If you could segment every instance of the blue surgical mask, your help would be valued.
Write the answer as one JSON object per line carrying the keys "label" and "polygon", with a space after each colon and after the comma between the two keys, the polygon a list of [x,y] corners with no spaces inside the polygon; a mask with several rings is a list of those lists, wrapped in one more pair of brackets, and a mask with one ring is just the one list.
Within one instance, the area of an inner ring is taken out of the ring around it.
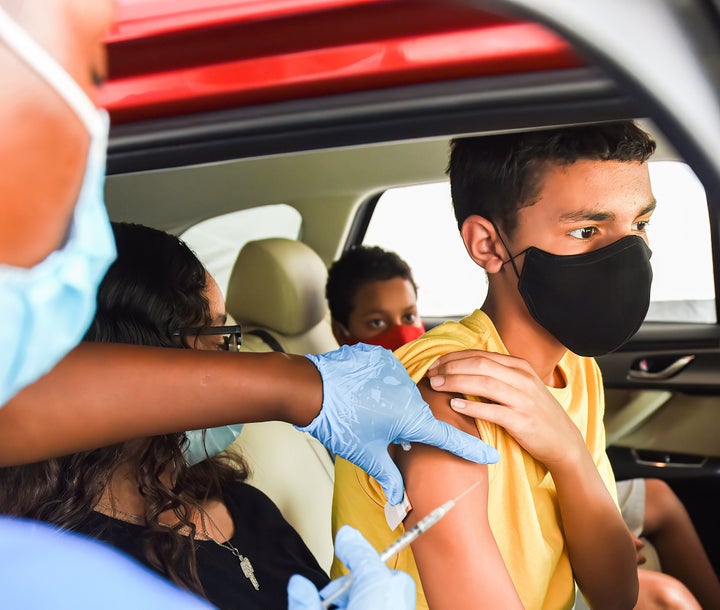
{"label": "blue surgical mask", "polygon": [[185,433],[189,441],[184,450],[184,454],[186,459],[191,466],[201,462],[206,459],[216,455],[228,448],[239,435],[244,424],[236,424],[216,427],[205,430],[202,429],[189,431]]}
{"label": "blue surgical mask", "polygon": [[0,264],[0,400],[1,407],[20,390],[48,372],[82,339],[94,316],[97,289],[116,253],[112,232],[104,204],[103,190],[109,121],[106,113],[99,111],[72,77],[38,44],[0,8],[0,40],[47,82],[76,113],[90,134],[90,144],[84,178],[64,245],[32,268],[21,268]]}

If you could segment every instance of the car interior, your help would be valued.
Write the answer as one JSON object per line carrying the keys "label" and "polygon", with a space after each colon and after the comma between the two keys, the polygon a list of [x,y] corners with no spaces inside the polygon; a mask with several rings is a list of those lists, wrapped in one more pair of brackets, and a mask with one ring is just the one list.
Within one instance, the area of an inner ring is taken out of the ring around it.
{"label": "car interior", "polygon": [[[274,351],[293,353],[323,353],[338,348],[330,327],[324,289],[328,268],[311,247],[301,241],[278,237],[249,241],[242,247],[233,266],[227,289],[226,309],[229,315],[244,328],[242,350],[257,352]],[[301,535],[324,569],[329,570],[334,555],[330,527],[334,472],[332,457],[319,441],[284,422],[247,423],[234,447],[251,463],[251,483],[270,496],[286,518]]]}
{"label": "car interior", "polygon": [[[226,289],[228,313],[243,326],[243,348],[253,351],[285,351],[293,353],[321,353],[335,348],[324,295],[327,266],[351,243],[362,243],[360,229],[379,194],[389,188],[443,182],[450,140],[446,137],[278,155],[111,176],[106,190],[111,218],[153,225],[179,233],[202,220],[249,208],[280,204],[293,207],[303,219],[296,239],[274,236],[273,226],[264,227],[269,237],[234,245],[239,248]],[[608,385],[606,425],[613,456],[630,476],[643,476],[659,470],[657,463],[664,462],[662,474],[689,472],[691,477],[706,473],[718,456],[717,435],[713,425],[716,406],[712,396],[700,397],[677,390],[629,387],[625,377],[633,362],[649,353],[626,350],[601,359]],[[289,464],[297,465],[295,455],[305,454],[317,461],[301,475],[307,484],[299,489],[294,510],[298,515],[314,515],[319,523],[328,524],[333,475],[326,451],[307,438],[299,440],[297,450],[287,448],[288,437],[294,436],[286,424],[253,424],[246,427],[238,443],[244,448],[246,440],[265,430],[264,441],[248,441],[266,447],[264,454],[252,462],[256,477],[272,467],[273,459],[281,462],[272,470],[286,482],[299,480],[295,471],[286,469]],[[322,533],[321,565],[328,566],[332,555],[329,527],[310,529]],[[660,144],[655,161],[677,160],[677,155],[654,128]],[[313,550],[304,524],[293,522]],[[282,508],[288,502],[264,488]],[[443,318],[432,317],[427,326],[439,323]],[[284,495],[290,492],[286,484],[278,486]],[[664,332],[667,323],[656,323]],[[313,494],[302,493],[313,488]]]}
{"label": "car interior", "polygon": [[[637,118],[659,143],[652,164],[685,163],[671,140],[654,122],[646,105],[601,66],[584,64],[563,69],[488,75],[390,87],[119,123],[111,131],[106,200],[111,220],[142,223],[183,236],[216,277],[226,295],[228,314],[243,326],[243,350],[321,353],[335,348],[324,293],[327,268],[346,248],[372,242],[402,253],[413,244],[442,260],[442,248],[416,235],[413,222],[434,227],[426,207],[408,202],[394,224],[378,220],[383,197],[392,190],[447,184],[445,172],[451,138],[627,118]],[[700,264],[707,268],[710,295],[690,292],[671,303],[662,295],[655,304],[661,314],[650,316],[637,335],[617,352],[599,358],[606,385],[606,423],[609,454],[618,479],[641,477],[666,479],[687,506],[716,570],[720,572],[720,532],[716,517],[720,494],[720,448],[717,413],[720,390],[720,330],[715,297],[718,239],[715,209],[717,194],[707,187],[700,192],[702,227],[688,229],[687,241],[702,240],[707,248]],[[249,459],[253,483],[269,494],[300,533],[325,569],[333,557],[329,518],[332,493],[332,458],[320,444],[286,424],[246,424],[236,446]],[[672,267],[675,241],[667,239],[669,254],[654,251],[654,274],[679,282],[689,265]],[[438,311],[425,310],[419,308],[427,327],[471,312],[462,306]],[[681,190],[667,198],[681,219],[686,195]],[[394,240],[380,243],[373,230],[373,217]],[[439,214],[452,215],[446,201],[430,202]],[[444,290],[446,301],[452,304],[453,295]],[[442,266],[427,273],[443,274]]]}

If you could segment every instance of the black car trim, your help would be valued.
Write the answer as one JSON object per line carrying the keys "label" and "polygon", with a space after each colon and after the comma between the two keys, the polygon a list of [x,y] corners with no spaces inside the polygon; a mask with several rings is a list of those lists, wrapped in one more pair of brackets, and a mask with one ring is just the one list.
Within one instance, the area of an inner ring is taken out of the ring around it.
{"label": "black car trim", "polygon": [[385,89],[204,113],[179,117],[149,120],[115,127],[111,130],[107,170],[109,175],[300,151],[483,131],[536,128],[542,126],[609,120],[640,116],[639,108],[596,68],[579,68],[564,70],[468,79]]}

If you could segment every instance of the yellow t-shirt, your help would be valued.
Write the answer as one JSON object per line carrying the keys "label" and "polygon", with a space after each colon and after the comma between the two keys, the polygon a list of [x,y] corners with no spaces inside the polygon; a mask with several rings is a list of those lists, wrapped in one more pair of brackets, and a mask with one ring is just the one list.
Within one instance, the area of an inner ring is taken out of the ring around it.
{"label": "yellow t-shirt", "polygon": [[[574,579],[561,526],[554,482],[544,466],[535,460],[500,426],[476,419],[476,425],[481,438],[498,449],[501,459],[497,464],[489,466],[488,514],[490,526],[513,582],[526,609],[558,610],[572,607],[575,595]],[[612,495],[616,497],[614,477],[605,450],[605,435],[603,423],[604,399],[601,375],[596,362],[568,351],[557,365],[566,383],[563,388],[548,388],[578,427],[605,483]],[[405,531],[402,523],[392,532],[386,521],[384,510],[386,498],[377,482],[363,471],[338,457],[335,468],[335,488],[333,502],[333,534],[344,524],[352,525],[361,531],[379,552]],[[441,355],[466,349],[477,349],[508,354],[491,320],[482,311],[478,310],[461,321],[444,323],[396,352],[414,380],[419,381],[433,362]],[[409,546],[390,561],[389,566],[407,571],[416,580],[418,595],[417,608],[428,608],[423,592],[412,552]],[[333,578],[345,572],[343,564],[336,559],[330,572]]]}

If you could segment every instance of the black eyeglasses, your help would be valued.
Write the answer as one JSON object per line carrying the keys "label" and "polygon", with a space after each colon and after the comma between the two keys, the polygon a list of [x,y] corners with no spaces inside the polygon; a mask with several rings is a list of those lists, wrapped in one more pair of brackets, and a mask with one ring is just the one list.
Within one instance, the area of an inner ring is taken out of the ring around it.
{"label": "black eyeglasses", "polygon": [[238,352],[242,341],[242,334],[241,325],[232,325],[228,326],[214,326],[192,327],[173,332],[173,336],[192,337],[196,337],[212,335],[222,335],[223,341],[223,345],[220,349],[230,352]]}

